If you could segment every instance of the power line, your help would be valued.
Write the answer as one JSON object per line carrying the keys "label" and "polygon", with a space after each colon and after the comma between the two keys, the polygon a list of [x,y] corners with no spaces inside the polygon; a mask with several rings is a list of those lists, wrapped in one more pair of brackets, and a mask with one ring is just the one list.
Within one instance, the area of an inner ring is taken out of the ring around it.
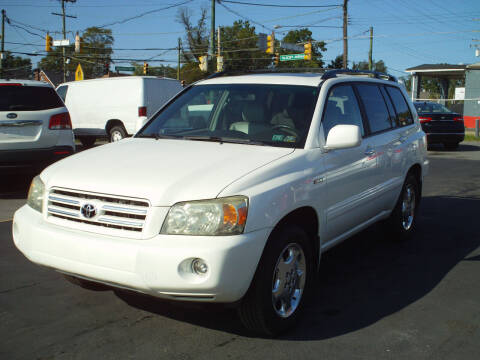
{"label": "power line", "polygon": [[238,1],[228,0],[222,0],[218,3],[223,3],[223,2],[235,4],[246,5],[258,6],[267,7],[289,8],[317,8],[336,7],[340,7],[342,6],[338,4],[328,5],[285,5],[271,4],[267,4],[251,3]]}
{"label": "power line", "polygon": [[164,7],[152,10],[147,11],[134,16],[129,17],[121,20],[113,21],[115,22],[105,24],[97,27],[102,28],[109,26],[126,23],[127,22],[147,15],[165,10],[183,5],[184,5],[193,1],[194,0],[187,0],[182,2],[174,4]]}

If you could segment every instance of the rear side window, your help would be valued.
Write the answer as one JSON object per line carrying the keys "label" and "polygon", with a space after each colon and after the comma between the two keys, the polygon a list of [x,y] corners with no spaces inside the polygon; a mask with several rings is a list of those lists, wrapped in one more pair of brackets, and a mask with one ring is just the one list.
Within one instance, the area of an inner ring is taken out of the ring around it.
{"label": "rear side window", "polygon": [[396,117],[397,126],[404,126],[408,125],[413,124],[413,117],[406,101],[400,90],[396,88],[388,86],[386,89],[392,100],[396,110],[397,118]]}
{"label": "rear side window", "polygon": [[65,104],[68,89],[68,85],[64,85],[66,86],[60,86],[57,90],[56,89],[57,93],[63,101]]}
{"label": "rear side window", "polygon": [[371,132],[374,133],[380,132],[388,129],[392,127],[388,110],[379,88],[375,85],[360,84],[356,86],[359,92],[360,97],[364,105]]}
{"label": "rear side window", "polygon": [[324,131],[325,138],[326,138],[331,128],[338,124],[356,125],[360,127],[362,136],[364,135],[361,113],[359,107],[354,91],[350,85],[341,85],[335,87],[330,91],[322,122]]}
{"label": "rear side window", "polygon": [[0,111],[29,111],[44,110],[63,107],[64,105],[54,89],[50,87],[30,86],[0,86]]}

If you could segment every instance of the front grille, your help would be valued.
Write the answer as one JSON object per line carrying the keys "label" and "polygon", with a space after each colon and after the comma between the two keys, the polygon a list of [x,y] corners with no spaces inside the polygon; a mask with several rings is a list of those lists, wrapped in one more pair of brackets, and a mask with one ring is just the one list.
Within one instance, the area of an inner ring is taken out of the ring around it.
{"label": "front grille", "polygon": [[[149,207],[149,203],[145,200],[99,194],[73,190],[55,189],[55,188],[50,191],[48,198],[48,216],[64,220],[96,226],[121,230],[136,232],[142,232],[148,212]],[[82,207],[87,204],[95,206],[95,215],[82,212]]]}

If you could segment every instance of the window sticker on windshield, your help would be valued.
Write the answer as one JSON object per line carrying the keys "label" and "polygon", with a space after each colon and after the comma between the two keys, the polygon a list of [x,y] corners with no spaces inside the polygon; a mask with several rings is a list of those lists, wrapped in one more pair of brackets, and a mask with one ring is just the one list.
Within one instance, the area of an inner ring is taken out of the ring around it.
{"label": "window sticker on windshield", "polygon": [[282,140],[285,142],[296,142],[296,137],[294,136],[287,136]]}
{"label": "window sticker on windshield", "polygon": [[281,134],[276,134],[272,136],[272,141],[282,141],[285,137],[285,135]]}

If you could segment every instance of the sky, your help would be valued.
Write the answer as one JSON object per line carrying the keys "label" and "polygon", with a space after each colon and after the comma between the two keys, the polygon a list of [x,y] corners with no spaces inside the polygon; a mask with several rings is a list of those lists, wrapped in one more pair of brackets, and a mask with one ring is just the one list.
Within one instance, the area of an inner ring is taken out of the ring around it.
{"label": "sky", "polygon": [[[390,74],[397,76],[406,75],[405,69],[422,64],[446,63],[453,64],[468,64],[480,62],[480,57],[475,56],[475,45],[480,46],[480,0],[349,0],[348,5],[349,20],[348,31],[349,40],[348,45],[349,63],[367,60],[369,48],[369,27],[373,27],[374,34],[373,47],[373,60],[384,60]],[[115,41],[113,59],[150,59],[151,66],[166,64],[176,66],[177,54],[175,50],[119,50],[152,48],[165,49],[177,47],[178,37],[185,38],[184,29],[176,18],[180,7],[188,7],[194,24],[198,18],[202,7],[207,8],[210,17],[211,0],[79,0],[66,3],[66,13],[77,18],[67,18],[67,31],[71,31],[67,37],[73,42],[75,32],[91,27],[115,23],[106,27],[112,30]],[[228,2],[216,5],[215,26],[229,26],[236,20],[249,20],[258,33],[269,33],[274,29],[278,40],[290,30],[309,26],[315,40],[322,40],[326,42],[327,51],[323,53],[323,58],[327,64],[343,52],[342,31],[342,7],[308,7],[310,6],[341,5],[343,0],[236,0],[247,3],[284,5],[289,7],[254,6]],[[0,0],[0,8],[4,9],[12,24],[5,24],[5,50],[30,53],[44,53],[44,31],[59,32],[62,28],[61,16],[52,16],[51,12],[62,13],[60,0]],[[118,60],[113,65],[128,66],[130,61]],[[30,57],[35,66],[41,56]],[[60,39],[61,35],[54,35],[53,39]],[[167,62],[153,62],[160,59]]]}

